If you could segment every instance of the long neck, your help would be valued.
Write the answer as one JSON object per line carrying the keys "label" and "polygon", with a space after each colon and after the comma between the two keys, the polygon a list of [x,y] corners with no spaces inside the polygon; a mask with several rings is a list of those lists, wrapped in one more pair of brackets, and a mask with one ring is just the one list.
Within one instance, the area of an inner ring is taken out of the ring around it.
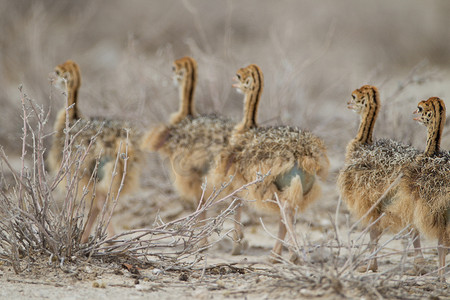
{"label": "long neck", "polygon": [[195,90],[196,83],[196,79],[195,72],[193,69],[190,75],[192,76],[187,76],[187,77],[184,83],[180,89],[180,113],[184,114],[186,116],[190,116],[194,115],[194,103],[193,99]]}
{"label": "long neck", "polygon": [[174,124],[179,122],[188,116],[195,116],[194,105],[194,95],[196,84],[196,71],[193,67],[190,74],[186,74],[184,79],[179,89],[179,97],[180,103],[178,112],[177,112],[172,116],[171,121]]}
{"label": "long neck", "polygon": [[424,155],[427,156],[432,156],[436,154],[440,151],[440,146],[442,133],[446,119],[446,110],[442,100],[433,103],[434,113],[435,118],[433,122],[428,126],[427,135],[427,143]]}
{"label": "long neck", "polygon": [[249,129],[258,127],[257,120],[257,115],[260,98],[263,90],[263,80],[262,76],[258,70],[255,70],[254,75],[255,85],[252,91],[246,93],[244,100],[244,114],[242,122],[236,125],[236,131],[241,132],[245,131]]}
{"label": "long neck", "polygon": [[359,129],[357,134],[355,140],[362,144],[371,144],[373,141],[373,131],[376,119],[378,114],[379,108],[379,101],[378,96],[376,92],[372,96],[374,101],[370,101],[369,106],[365,113],[361,117],[361,121]]}
{"label": "long neck", "polygon": [[238,132],[242,132],[252,128],[256,128],[258,126],[257,123],[257,113],[260,96],[261,93],[253,92],[251,93],[247,93],[245,96],[245,100],[244,115],[243,119],[240,123],[236,125],[236,131]]}
{"label": "long neck", "polygon": [[68,112],[69,121],[77,120],[81,117],[78,108],[78,101],[77,103],[78,97],[78,86],[72,83],[69,87],[68,83],[67,94],[68,107],[72,106],[73,105],[69,111]]}

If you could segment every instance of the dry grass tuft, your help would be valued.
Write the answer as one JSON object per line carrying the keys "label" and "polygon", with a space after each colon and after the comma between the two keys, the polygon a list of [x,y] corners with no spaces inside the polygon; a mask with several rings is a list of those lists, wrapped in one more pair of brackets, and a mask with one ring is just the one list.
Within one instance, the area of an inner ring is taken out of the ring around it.
{"label": "dry grass tuft", "polygon": [[[192,256],[198,256],[213,244],[200,244],[203,239],[216,233],[218,236],[213,243],[219,242],[223,237],[231,236],[230,230],[223,230],[223,224],[233,213],[239,200],[230,201],[235,194],[251,185],[261,181],[261,177],[226,196],[219,197],[225,186],[216,191],[206,199],[202,198],[195,212],[188,215],[166,223],[158,215],[153,227],[138,229],[120,233],[112,237],[106,238],[106,230],[119,199],[121,188],[115,198],[107,200],[111,204],[105,205],[98,219],[98,224],[93,236],[86,245],[79,242],[86,225],[86,214],[90,215],[92,199],[87,199],[88,192],[85,188],[82,195],[77,195],[80,173],[86,171],[79,169],[95,141],[97,135],[92,137],[88,146],[84,148],[73,145],[73,136],[80,133],[69,133],[71,129],[66,127],[66,140],[60,170],[53,176],[47,174],[44,161],[44,139],[48,136],[44,129],[48,120],[48,114],[23,92],[20,88],[23,111],[23,145],[21,159],[21,167],[18,172],[12,167],[5,152],[1,149],[0,158],[12,175],[13,182],[7,182],[5,172],[1,171],[2,187],[0,198],[0,259],[12,265],[16,273],[23,272],[38,255],[48,257],[49,261],[57,260],[62,267],[66,261],[84,260],[89,257],[128,257],[146,264],[156,257],[161,261],[175,264]],[[217,216],[199,222],[198,218],[201,213],[215,206],[227,204]],[[58,204],[53,193],[65,176],[67,182],[62,203]],[[92,185],[95,192],[97,165],[90,178],[88,186]],[[124,173],[115,175],[126,177],[126,162]],[[118,155],[126,156],[126,152]],[[117,173],[114,167],[113,174]]]}
{"label": "dry grass tuft", "polygon": [[[338,221],[341,217],[341,199],[339,199],[334,220],[330,217],[334,229],[333,234],[329,234],[326,240],[318,243],[310,240],[299,240],[298,233],[288,230],[288,239],[284,243],[287,248],[293,249],[300,261],[295,264],[279,256],[279,260],[284,264],[273,268],[271,276],[276,279],[266,288],[270,290],[285,289],[298,292],[300,296],[319,297],[329,296],[347,298],[361,297],[378,298],[396,298],[421,299],[425,297],[445,297],[450,290],[447,283],[438,283],[436,279],[437,273],[436,267],[414,265],[411,257],[414,251],[413,242],[411,238],[411,228],[406,227],[379,245],[374,252],[370,252],[370,246],[367,242],[367,236],[371,229],[383,216],[371,223],[362,231],[358,231],[358,226],[365,216],[343,228]],[[374,257],[390,260],[390,266],[378,272],[361,273],[361,267],[365,267]],[[395,250],[390,247],[393,241],[405,240],[404,250]],[[383,200],[386,194],[399,183],[400,176],[380,198],[371,209],[376,209],[378,202]],[[287,222],[282,205],[277,198],[277,203],[282,213],[282,219]]]}
{"label": "dry grass tuft", "polygon": [[[409,258],[412,247],[406,229],[382,244],[377,253],[369,253],[365,229],[361,234],[347,219],[341,207],[336,210],[333,233],[318,241],[299,235],[285,246],[295,248],[304,264],[293,265],[286,261],[277,266],[262,266],[210,265],[199,261],[203,256],[199,242],[202,236],[212,234],[220,239],[230,233],[222,223],[230,217],[236,203],[219,196],[210,199],[210,209],[217,210],[216,202],[227,204],[216,216],[196,225],[198,211],[166,223],[163,210],[151,226],[147,215],[141,212],[138,224],[145,225],[106,240],[105,225],[110,221],[117,198],[102,212],[100,223],[88,245],[79,243],[91,199],[76,194],[77,177],[63,170],[54,177],[48,175],[44,166],[44,157],[50,141],[48,129],[63,102],[51,97],[47,74],[58,62],[73,58],[81,65],[84,80],[80,93],[80,109],[85,115],[133,120],[143,127],[165,122],[178,105],[176,90],[171,87],[171,61],[188,54],[198,60],[199,72],[196,105],[200,113],[219,112],[236,120],[242,119],[242,98],[231,89],[231,78],[239,67],[253,63],[261,66],[267,80],[259,114],[263,125],[286,124],[310,130],[325,140],[331,160],[331,174],[324,190],[333,190],[335,177],[343,162],[345,146],[354,135],[359,121],[344,107],[353,89],[364,84],[379,86],[383,105],[375,130],[376,138],[393,138],[423,150],[426,133],[412,122],[411,114],[420,98],[439,96],[446,100],[448,89],[449,44],[445,38],[450,22],[448,15],[450,2],[413,0],[360,3],[356,0],[330,1],[280,1],[257,0],[244,2],[191,0],[185,1],[134,1],[133,5],[119,0],[105,2],[79,1],[0,1],[0,85],[3,89],[0,101],[0,260],[13,266],[18,273],[44,257],[59,266],[97,257],[103,260],[134,257],[144,263],[159,260],[167,269],[198,272],[203,285],[217,290],[224,289],[222,284],[206,277],[215,272],[225,279],[221,270],[240,271],[238,279],[246,288],[229,291],[228,296],[245,296],[251,293],[268,296],[338,297],[403,298],[448,297],[449,287],[436,282],[434,273],[413,277],[403,273],[413,267]],[[146,207],[145,213],[163,208],[169,202],[177,204],[165,166],[154,156],[150,156],[142,181],[147,190],[141,206],[126,203],[131,211]],[[383,272],[360,274],[354,270],[375,255],[383,258]],[[334,210],[337,198],[335,190],[316,202],[328,213]],[[67,175],[71,178],[61,202],[54,192],[62,177]],[[79,163],[85,153],[82,149],[67,154],[66,166]],[[38,101],[31,100],[22,93],[21,101],[17,101],[17,87],[21,82]],[[399,252],[389,246],[399,239],[407,242]],[[445,130],[442,149],[449,149],[450,130]]]}
{"label": "dry grass tuft", "polygon": [[[95,141],[96,136],[92,137],[87,148],[72,146],[73,141],[67,129],[63,161],[59,170],[54,176],[48,176],[44,158],[45,153],[44,140],[50,135],[44,132],[49,116],[35,101],[31,99],[20,89],[23,112],[23,125],[21,166],[17,172],[2,149],[0,156],[2,163],[6,165],[13,179],[11,183],[4,180],[0,199],[0,209],[2,217],[0,223],[2,229],[0,243],[1,257],[13,265],[16,272],[21,272],[21,262],[39,254],[48,255],[52,259],[56,259],[62,263],[66,260],[82,254],[87,245],[81,245],[80,240],[85,224],[83,220],[86,204],[92,203],[92,199],[85,199],[88,192],[84,188],[83,195],[77,195],[77,187],[82,170],[80,168],[88,152]],[[61,182],[63,177],[68,178],[63,202],[59,205],[52,194]],[[107,220],[102,219],[95,238],[104,239],[105,235],[102,224]],[[96,166],[89,183],[93,183],[95,189]],[[107,216],[105,207],[103,217]]]}

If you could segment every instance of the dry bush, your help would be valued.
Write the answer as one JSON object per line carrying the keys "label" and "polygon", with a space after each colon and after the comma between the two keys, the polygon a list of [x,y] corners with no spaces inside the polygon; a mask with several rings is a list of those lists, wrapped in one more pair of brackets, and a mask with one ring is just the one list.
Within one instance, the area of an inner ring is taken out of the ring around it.
{"label": "dry bush", "polygon": [[[384,82],[382,97],[396,90],[396,81],[423,59],[428,58],[431,67],[445,68],[448,61],[448,46],[443,40],[449,20],[446,18],[450,5],[441,1],[409,1],[407,6],[385,0],[385,5],[365,5],[349,0],[338,2],[282,1],[276,4],[271,1],[249,1],[237,4],[233,1],[214,2],[201,0],[180,1],[134,1],[132,5],[119,1],[97,2],[47,1],[31,2],[22,0],[1,2],[0,44],[3,54],[0,60],[0,84],[5,90],[0,99],[5,105],[1,112],[0,141],[4,147],[19,149],[14,140],[20,130],[20,107],[14,102],[17,84],[24,83],[32,94],[43,101],[44,106],[58,107],[58,102],[54,103],[48,100],[47,73],[57,64],[71,58],[80,64],[84,80],[80,93],[80,109],[88,115],[98,115],[137,120],[138,124],[149,125],[166,119],[177,106],[177,92],[170,88],[170,65],[173,59],[192,54],[199,62],[199,87],[197,91],[197,107],[200,112],[218,111],[230,116],[241,116],[242,100],[230,87],[230,79],[238,68],[254,62],[261,66],[267,80],[260,111],[260,123],[285,123],[308,128],[322,136],[337,150],[341,149],[351,128],[348,124],[352,117],[345,111],[345,103],[352,90],[366,83],[379,85]],[[50,122],[54,119],[56,110],[51,111]],[[354,17],[348,19],[348,11],[352,11]],[[410,19],[422,20],[411,25]]]}
{"label": "dry bush", "polygon": [[[84,187],[82,195],[78,195],[78,187],[80,175],[84,172],[81,167],[97,136],[93,136],[86,148],[76,146],[72,137],[80,132],[71,132],[67,122],[66,129],[66,139],[61,166],[58,172],[52,177],[47,174],[44,157],[45,152],[44,139],[49,136],[45,129],[49,115],[33,100],[23,93],[20,87],[23,115],[23,125],[21,167],[17,172],[11,165],[4,151],[1,152],[2,163],[6,165],[13,178],[13,182],[3,182],[2,193],[0,199],[0,205],[2,217],[0,223],[2,229],[0,243],[1,257],[13,265],[15,272],[21,272],[21,260],[32,260],[38,254],[49,256],[63,263],[67,259],[82,254],[87,245],[80,245],[80,239],[85,227],[84,217],[85,207],[92,203],[92,199],[87,199],[88,191]],[[56,187],[61,184],[64,177],[66,183],[63,203],[59,206],[53,195]],[[105,238],[104,226],[106,213],[106,206],[94,240]],[[95,182],[97,166],[89,179],[95,191]]]}
{"label": "dry bush", "polygon": [[[215,243],[231,232],[222,230],[223,224],[233,212],[238,203],[230,200],[236,193],[250,185],[263,179],[259,178],[229,195],[219,197],[224,187],[202,200],[193,214],[166,223],[159,216],[155,221],[153,227],[128,231],[106,238],[106,230],[120,196],[121,186],[114,198],[107,200],[100,215],[92,238],[85,244],[79,243],[86,226],[86,215],[91,213],[93,199],[88,198],[88,190],[84,186],[82,196],[78,194],[81,174],[86,171],[81,168],[86,157],[100,132],[92,136],[87,147],[78,147],[74,142],[74,137],[81,132],[71,132],[71,127],[66,123],[66,138],[60,170],[53,176],[48,175],[45,168],[44,157],[45,151],[44,140],[48,135],[45,130],[49,115],[20,89],[23,112],[23,144],[20,171],[15,171],[2,148],[0,155],[2,162],[12,175],[14,182],[7,182],[2,171],[2,190],[0,196],[0,260],[4,260],[11,264],[17,273],[30,266],[22,262],[31,262],[38,256],[44,256],[59,262],[62,266],[66,260],[75,260],[90,257],[104,257],[127,256],[146,262],[153,257],[173,263],[198,254],[212,245],[210,244],[199,245],[202,240],[216,232],[219,236]],[[230,201],[219,214],[200,223],[197,218],[203,211]],[[59,206],[53,195],[57,186],[66,183],[62,202]],[[112,176],[122,176],[122,184],[126,174],[127,149],[124,153],[117,153],[116,164],[119,156],[124,157],[124,174],[117,174],[115,167]],[[92,186],[94,196],[98,161],[87,186]]]}
{"label": "dry bush", "polygon": [[[370,245],[367,241],[369,231],[383,216],[374,221],[361,231],[357,230],[365,215],[354,223],[347,221],[347,226],[342,226],[339,221],[342,217],[341,199],[339,199],[334,220],[330,217],[334,230],[320,243],[305,239],[301,240],[296,232],[288,229],[287,240],[283,242],[286,247],[294,250],[300,261],[297,265],[279,256],[279,260],[283,263],[280,267],[275,267],[270,277],[277,279],[269,286],[268,290],[286,289],[297,291],[301,296],[318,297],[329,296],[354,297],[414,299],[421,299],[425,297],[445,297],[450,289],[446,283],[438,283],[436,265],[431,266],[419,266],[412,263],[412,255],[414,251],[412,234],[412,229],[408,226],[379,244],[375,250],[371,252]],[[365,267],[375,257],[391,261],[390,266],[376,272],[361,273],[361,267]],[[372,207],[371,210],[376,208],[377,204],[382,201],[389,191],[397,185],[401,177],[399,176]],[[404,240],[404,250],[394,250],[391,246],[392,242],[398,240]],[[279,206],[282,213],[282,220],[286,223],[283,204],[276,197],[276,202]],[[428,249],[423,247],[422,251]]]}
{"label": "dry bush", "polygon": [[[122,256],[131,257],[144,263],[149,262],[154,262],[155,257],[164,263],[170,263],[170,268],[175,270],[177,265],[182,264],[189,258],[195,257],[188,263],[191,267],[195,266],[206,254],[200,254],[226,237],[233,238],[232,229],[224,230],[224,222],[232,217],[237,206],[241,204],[240,200],[234,196],[249,186],[264,180],[264,176],[259,176],[253,181],[248,183],[229,194],[224,196],[219,196],[229,183],[225,184],[207,198],[203,194],[198,205],[196,210],[192,213],[172,221],[168,222],[164,222],[158,215],[152,228],[144,228],[132,230],[117,234],[115,236],[99,242],[89,247],[89,251],[93,251],[92,256],[97,257],[107,257]],[[199,216],[202,212],[213,210],[215,206],[225,206],[219,213],[212,217],[200,221]],[[211,243],[204,243],[204,239],[213,237],[216,236]]]}
{"label": "dry bush", "polygon": [[[58,110],[64,104],[58,95],[51,99],[47,75],[56,65],[70,58],[80,63],[83,79],[80,95],[80,109],[85,115],[127,119],[144,128],[165,121],[178,105],[177,91],[171,85],[171,63],[176,58],[191,54],[199,63],[199,73],[196,106],[200,113],[219,112],[238,121],[242,114],[242,97],[231,89],[231,78],[239,68],[254,62],[262,67],[266,81],[258,119],[262,125],[280,123],[308,128],[325,139],[332,162],[332,170],[328,185],[334,186],[333,177],[343,162],[345,146],[356,132],[359,120],[345,108],[352,90],[366,84],[379,85],[383,104],[374,136],[397,139],[423,149],[426,131],[411,124],[410,115],[419,100],[437,95],[446,100],[448,85],[449,44],[445,37],[448,31],[450,2],[444,1],[385,1],[370,3],[349,0],[337,1],[221,1],[193,0],[135,1],[131,4],[123,1],[20,1],[0,1],[0,85],[5,90],[0,96],[0,143],[4,148],[1,179],[1,259],[10,261],[20,272],[22,261],[29,259],[37,252],[63,260],[73,256],[96,255],[100,256],[129,254],[144,260],[154,257],[170,260],[192,254],[197,255],[199,248],[191,245],[187,253],[181,244],[187,241],[195,244],[202,234],[214,232],[214,222],[220,224],[234,209],[226,206],[218,221],[214,217],[202,225],[194,225],[197,212],[168,223],[157,219],[154,226],[116,236],[117,245],[107,245],[102,226],[97,227],[97,238],[85,246],[66,239],[70,235],[76,239],[83,227],[83,207],[91,200],[75,201],[83,196],[67,191],[62,209],[51,194],[58,180],[48,177],[42,164],[50,139],[44,125],[52,124]],[[274,290],[285,287],[306,297],[310,291],[345,293],[347,287],[375,297],[403,297],[407,288],[419,296],[428,287],[437,296],[440,285],[430,285],[428,277],[409,278],[401,277],[402,264],[397,264],[382,274],[357,274],[354,268],[370,259],[364,234],[354,243],[355,228],[350,224],[345,228],[336,227],[336,234],[323,244],[301,239],[298,248],[305,262],[302,267],[287,264],[260,272],[277,279],[266,288]],[[152,193],[163,194],[170,190],[170,184],[163,165],[155,155],[150,157],[142,182]],[[22,155],[23,144],[17,141],[23,127],[21,103],[17,101],[17,85],[22,82],[39,101],[41,108],[25,99],[26,114],[30,115],[24,161],[17,167],[11,162]],[[394,252],[382,245],[382,255],[406,258],[409,250]],[[444,130],[443,149],[448,148],[450,130]],[[320,200],[334,207],[335,195]],[[329,255],[328,260],[320,263],[321,252]],[[13,168],[13,184],[6,174]],[[176,201],[175,196],[165,196],[167,200]],[[104,218],[108,221],[110,212],[105,211]],[[23,202],[24,210],[19,209],[19,200]],[[406,232],[390,238],[402,238]],[[151,244],[154,237],[161,243]],[[82,154],[72,153],[73,159]],[[311,258],[316,252],[320,258]],[[50,110],[50,115],[41,113]]]}

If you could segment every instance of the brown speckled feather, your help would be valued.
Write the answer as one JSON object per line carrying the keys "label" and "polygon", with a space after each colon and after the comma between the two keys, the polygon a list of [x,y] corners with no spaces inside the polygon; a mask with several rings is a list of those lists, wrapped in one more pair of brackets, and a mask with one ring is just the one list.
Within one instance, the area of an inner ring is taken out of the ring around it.
{"label": "brown speckled feather", "polygon": [[362,217],[378,202],[377,207],[367,214],[362,223],[367,225],[380,217],[382,213],[386,214],[375,226],[381,229],[389,228],[395,232],[412,223],[412,209],[409,205],[397,196],[398,186],[392,188],[384,200],[379,202],[380,197],[384,194],[401,173],[401,169],[406,165],[414,161],[419,152],[412,147],[389,139],[381,139],[374,142],[372,136],[373,130],[380,106],[379,94],[376,87],[366,85],[352,92],[352,99],[349,103],[349,107],[361,115],[361,123],[356,138],[349,143],[347,147],[345,166],[340,171],[337,182],[343,199],[354,216],[358,219]]}
{"label": "brown speckled feather", "polygon": [[[134,192],[139,188],[141,161],[143,157],[139,147],[142,134],[127,123],[113,120],[107,120],[93,119],[89,120],[81,118],[77,105],[78,90],[81,83],[80,71],[78,65],[74,62],[69,60],[55,68],[53,78],[56,86],[67,92],[67,110],[63,107],[58,114],[54,126],[55,134],[47,160],[50,171],[56,174],[62,167],[62,171],[69,171],[72,177],[78,164],[71,163],[64,158],[63,153],[73,153],[79,151],[86,154],[78,172],[79,181],[77,185],[79,198],[87,191],[86,199],[93,199],[92,212],[87,221],[86,229],[81,239],[83,243],[88,241],[89,235],[96,218],[101,209],[108,195],[112,198],[117,196],[121,187],[121,195]],[[95,178],[95,196],[93,184],[90,180],[97,165],[97,172]],[[66,175],[58,186],[64,190],[68,179]],[[92,139],[94,139],[90,151],[86,152]],[[122,177],[126,170],[126,176],[121,186]],[[108,229],[110,234],[114,231],[111,225]],[[70,149],[65,149],[67,143]],[[67,166],[70,166],[70,170],[66,170]]]}
{"label": "brown speckled feather", "polygon": [[[179,111],[171,116],[169,124],[160,124],[149,130],[144,139],[143,148],[158,152],[169,159],[173,172],[175,188],[183,198],[197,203],[202,195],[202,184],[211,168],[213,168],[214,158],[222,148],[228,145],[230,135],[234,125],[231,120],[214,114],[199,116],[195,114],[194,105],[194,95],[197,72],[197,64],[193,58],[185,57],[175,61],[173,66],[174,78],[178,84],[180,95],[180,102]],[[212,184],[207,183],[207,197],[212,191]]]}
{"label": "brown speckled feather", "polygon": [[269,201],[274,199],[275,192],[279,194],[282,201],[290,201],[294,207],[298,207],[302,210],[312,201],[317,198],[319,189],[315,182],[311,192],[303,190],[304,195],[293,196],[288,199],[281,197],[282,192],[289,190],[289,183],[283,183],[284,187],[280,190],[277,181],[284,174],[290,174],[295,167],[297,173],[313,176],[318,175],[323,178],[327,176],[329,164],[325,146],[322,140],[310,132],[287,126],[258,127],[256,121],[259,98],[262,92],[263,78],[261,70],[255,65],[251,65],[238,71],[237,79],[240,83],[239,88],[245,93],[244,120],[235,126],[231,139],[230,145],[221,152],[217,159],[214,181],[216,185],[228,180],[228,176],[233,175],[235,176],[229,187],[230,190],[236,189],[245,184],[256,179],[257,173],[271,173],[262,182],[249,188],[249,194],[247,198],[256,200],[255,205],[262,207],[278,210],[277,205]]}
{"label": "brown speckled feather", "polygon": [[410,199],[415,208],[414,213],[414,222],[421,232],[426,235],[435,238],[442,236],[446,245],[450,247],[450,151],[440,151],[440,141],[445,121],[445,105],[443,101],[435,96],[425,101],[420,101],[417,121],[428,127],[427,146],[423,154],[419,155],[415,161],[404,169],[404,176],[400,186],[401,193],[402,197]]}

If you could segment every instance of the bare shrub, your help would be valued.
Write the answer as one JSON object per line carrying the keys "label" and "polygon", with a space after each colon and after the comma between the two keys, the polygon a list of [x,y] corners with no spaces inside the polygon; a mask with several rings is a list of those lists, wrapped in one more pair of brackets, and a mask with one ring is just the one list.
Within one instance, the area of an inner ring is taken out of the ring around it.
{"label": "bare shrub", "polygon": [[[21,271],[20,264],[22,258],[29,258],[38,253],[45,254],[55,258],[62,262],[66,259],[78,253],[88,245],[80,245],[81,236],[85,225],[83,219],[86,203],[92,203],[92,199],[86,199],[88,192],[85,188],[82,195],[77,195],[80,174],[85,171],[80,168],[86,156],[95,140],[96,136],[92,137],[87,148],[77,147],[74,143],[72,136],[79,133],[70,133],[68,121],[66,125],[66,138],[61,167],[54,177],[49,176],[45,167],[44,157],[45,153],[44,140],[50,135],[45,133],[45,129],[49,115],[33,100],[23,93],[20,89],[23,112],[23,127],[21,165],[20,170],[16,171],[11,165],[4,151],[0,152],[0,157],[14,178],[14,183],[5,182],[0,199],[0,209],[2,216],[0,223],[2,229],[0,242],[1,256],[14,266],[16,272]],[[60,207],[53,196],[53,192],[61,182],[64,176],[67,183],[63,202]],[[89,180],[95,191],[95,180],[97,168],[96,166]],[[104,230],[98,238],[105,238]]]}
{"label": "bare shrub", "polygon": [[[120,155],[125,157],[125,165],[123,174],[115,174],[122,177],[122,183],[116,196],[109,200],[110,206],[105,203],[93,236],[88,243],[81,244],[80,240],[86,225],[85,213],[91,214],[93,199],[88,198],[88,190],[84,186],[82,195],[78,194],[81,174],[86,171],[81,168],[87,155],[100,132],[91,137],[89,144],[85,149],[74,144],[74,137],[80,132],[72,132],[67,119],[66,126],[66,139],[61,166],[57,173],[52,177],[47,174],[44,161],[44,139],[49,136],[44,129],[47,123],[49,115],[20,89],[23,112],[23,144],[20,170],[16,170],[11,165],[4,151],[0,149],[0,158],[12,174],[14,182],[8,184],[2,171],[3,187],[0,196],[0,259],[6,261],[12,265],[17,274],[28,266],[22,262],[32,261],[34,256],[41,255],[48,256],[50,260],[57,260],[62,266],[66,260],[74,260],[86,257],[104,257],[127,256],[146,262],[154,256],[161,260],[173,263],[197,254],[213,245],[199,242],[217,232],[218,238],[213,243],[229,235],[232,230],[222,231],[223,223],[230,218],[239,202],[238,200],[229,201],[240,191],[257,182],[264,180],[261,176],[230,194],[219,197],[226,184],[207,198],[203,195],[195,212],[167,223],[158,216],[152,228],[143,228],[120,233],[112,237],[106,238],[106,230],[118,201],[126,172],[127,151],[117,154],[116,165]],[[217,216],[199,222],[198,218],[201,213],[227,201],[231,202]],[[62,204],[58,204],[52,193],[62,182],[66,182]],[[94,196],[98,161],[87,185],[92,187]],[[117,173],[114,167],[113,174]]]}
{"label": "bare shrub", "polygon": [[[365,215],[354,223],[347,222],[347,226],[343,229],[339,224],[341,209],[341,198],[339,198],[334,221],[332,219],[333,229],[333,234],[327,236],[326,240],[319,243],[314,243],[310,240],[299,240],[298,234],[287,227],[288,239],[283,242],[286,247],[293,249],[301,261],[297,265],[282,257],[278,257],[282,265],[274,267],[274,273],[270,276],[277,279],[268,289],[285,288],[296,290],[301,296],[313,296],[318,297],[337,294],[343,297],[358,297],[367,296],[371,298],[402,298],[407,295],[413,299],[420,299],[426,295],[440,297],[446,295],[447,284],[439,284],[434,279],[437,274],[436,267],[429,271],[429,267],[413,265],[408,258],[414,251],[412,229],[408,226],[399,232],[391,236],[372,252],[370,244],[366,242],[369,230],[383,217],[383,215],[361,231],[357,230],[359,224]],[[378,272],[371,272],[361,273],[361,267],[367,266],[374,257],[388,259],[392,265]],[[407,240],[403,250],[393,250],[389,245],[396,240]],[[400,175],[374,205],[370,210],[376,209],[377,203],[383,200],[390,190],[397,185],[402,175]],[[276,203],[279,205],[283,222],[287,223],[283,205],[276,196]],[[432,280],[433,285],[426,284]]]}
{"label": "bare shrub", "polygon": [[[192,213],[188,215],[166,223],[157,215],[153,228],[145,228],[127,231],[97,243],[88,248],[87,251],[93,251],[92,256],[108,256],[123,255],[140,259],[145,262],[150,261],[149,258],[156,257],[163,261],[174,263],[192,256],[195,256],[206,250],[225,237],[232,237],[232,229],[223,231],[223,223],[233,215],[237,206],[241,205],[240,199],[236,198],[236,194],[247,188],[247,187],[263,180],[265,176],[259,176],[255,180],[241,187],[229,194],[224,196],[219,196],[229,183],[225,184],[206,199],[202,196],[196,210]],[[211,210],[214,206],[223,204],[229,202],[221,212],[213,217],[208,218],[204,220],[199,220],[199,216],[205,211]],[[212,243],[206,244],[201,244],[204,239],[216,233],[217,237]],[[193,265],[197,262],[194,258]]]}

